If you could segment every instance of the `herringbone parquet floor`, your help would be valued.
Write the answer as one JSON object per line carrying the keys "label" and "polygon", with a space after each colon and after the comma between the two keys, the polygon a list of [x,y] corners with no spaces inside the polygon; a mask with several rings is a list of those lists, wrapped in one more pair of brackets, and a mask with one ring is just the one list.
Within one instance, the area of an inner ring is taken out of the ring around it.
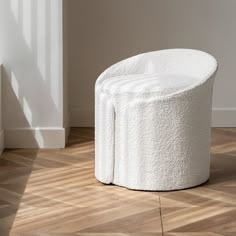
{"label": "herringbone parquet floor", "polygon": [[236,129],[212,129],[212,156],[211,177],[209,182],[199,187],[186,190],[171,192],[153,192],[133,191],[110,185],[104,185],[96,181],[94,177],[94,135],[93,129],[87,128],[72,129],[67,148],[58,150],[6,150],[0,160],[0,236],[10,235],[15,236],[79,236],[155,236],[161,235],[172,236],[236,236]]}

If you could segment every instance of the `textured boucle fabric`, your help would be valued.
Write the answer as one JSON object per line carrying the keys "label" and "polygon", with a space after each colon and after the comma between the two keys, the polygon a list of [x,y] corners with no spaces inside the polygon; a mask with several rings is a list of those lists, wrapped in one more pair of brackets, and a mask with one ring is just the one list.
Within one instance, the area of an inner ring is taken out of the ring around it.
{"label": "textured boucle fabric", "polygon": [[122,61],[112,66],[102,73],[95,84],[95,175],[98,180],[107,184],[111,183],[133,189],[146,190],[173,190],[186,188],[198,185],[204,182],[209,178],[210,162],[210,135],[212,94],[214,79],[217,68],[216,60],[210,55],[204,52],[190,49],[171,49],[141,54]]}

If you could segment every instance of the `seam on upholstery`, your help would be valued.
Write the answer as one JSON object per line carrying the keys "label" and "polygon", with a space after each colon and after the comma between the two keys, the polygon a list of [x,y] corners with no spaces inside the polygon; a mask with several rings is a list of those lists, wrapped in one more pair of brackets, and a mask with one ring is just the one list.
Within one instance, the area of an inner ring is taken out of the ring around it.
{"label": "seam on upholstery", "polygon": [[114,121],[113,130],[113,167],[112,182],[111,182],[112,184],[114,180],[115,166],[115,160],[116,162],[115,154],[115,140],[116,134],[115,136],[116,132],[115,134],[116,130],[116,113],[114,103],[113,106],[113,112],[114,116],[113,123]]}

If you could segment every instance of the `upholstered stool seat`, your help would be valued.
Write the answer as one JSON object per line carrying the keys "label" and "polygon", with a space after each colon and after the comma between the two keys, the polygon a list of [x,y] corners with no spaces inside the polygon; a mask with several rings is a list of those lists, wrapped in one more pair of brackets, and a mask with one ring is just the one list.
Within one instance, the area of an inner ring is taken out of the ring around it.
{"label": "upholstered stool seat", "polygon": [[97,80],[95,90],[96,103],[95,120],[95,175],[98,180],[107,184],[111,183],[133,189],[148,190],[173,190],[191,187],[201,184],[209,178],[210,162],[210,135],[212,92],[214,79],[217,67],[216,60],[208,54],[200,51],[188,49],[171,49],[147,53],[135,56],[120,62],[107,69]]}

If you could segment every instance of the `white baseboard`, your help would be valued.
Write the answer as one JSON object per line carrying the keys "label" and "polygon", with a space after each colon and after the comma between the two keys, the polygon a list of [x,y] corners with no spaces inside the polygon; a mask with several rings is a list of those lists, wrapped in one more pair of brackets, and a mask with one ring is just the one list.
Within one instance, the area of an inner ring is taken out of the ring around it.
{"label": "white baseboard", "polygon": [[4,149],[4,132],[2,129],[0,132],[0,155],[1,155]]}
{"label": "white baseboard", "polygon": [[83,109],[73,108],[75,109],[71,109],[70,115],[70,126],[73,127],[94,127],[94,110],[92,109]]}
{"label": "white baseboard", "polygon": [[212,127],[236,127],[236,108],[213,108],[212,113]]}
{"label": "white baseboard", "polygon": [[14,129],[5,129],[4,134],[5,132],[5,148],[63,148],[65,147],[66,139],[67,132],[65,128],[18,128]]}
{"label": "white baseboard", "polygon": [[[212,127],[236,127],[236,108],[213,108],[212,113]],[[94,127],[94,111],[91,109],[78,109],[76,108],[71,110],[71,126],[74,127]]]}

